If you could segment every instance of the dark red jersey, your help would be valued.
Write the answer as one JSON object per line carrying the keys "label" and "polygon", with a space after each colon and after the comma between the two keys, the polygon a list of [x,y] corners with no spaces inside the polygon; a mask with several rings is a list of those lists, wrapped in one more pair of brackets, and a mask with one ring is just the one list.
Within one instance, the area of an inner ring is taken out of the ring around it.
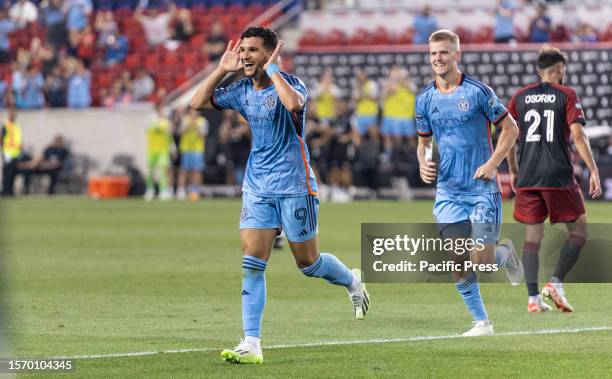
{"label": "dark red jersey", "polygon": [[526,189],[551,189],[568,188],[575,184],[570,156],[570,125],[574,123],[585,124],[585,118],[579,98],[573,89],[566,86],[548,83],[536,83],[519,89],[512,98],[508,106],[509,113],[515,118],[520,131],[517,141],[518,149],[519,175],[517,188]]}

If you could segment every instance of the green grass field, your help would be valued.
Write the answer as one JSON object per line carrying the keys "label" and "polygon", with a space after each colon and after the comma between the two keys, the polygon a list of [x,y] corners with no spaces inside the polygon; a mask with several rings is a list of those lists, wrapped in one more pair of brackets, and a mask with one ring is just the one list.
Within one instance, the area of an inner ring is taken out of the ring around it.
{"label": "green grass field", "polygon": [[[219,360],[220,348],[235,346],[241,333],[241,255],[237,229],[240,201],[207,200],[196,203],[183,202],[95,201],[82,198],[31,198],[0,202],[5,283],[10,315],[9,334],[13,357],[83,356],[190,349],[197,351],[133,356],[86,358],[76,360],[76,371],[67,376],[90,377],[363,377],[372,376],[407,377],[474,376],[483,377],[600,377],[612,375],[612,329],[576,332],[570,330],[612,326],[612,284],[567,284],[568,297],[578,312],[572,313],[527,314],[525,288],[500,284],[486,284],[481,287],[486,306],[499,336],[469,339],[461,338],[421,339],[417,337],[457,335],[470,327],[470,318],[452,284],[371,284],[372,308],[365,321],[355,321],[345,289],[305,277],[296,269],[288,248],[274,252],[267,270],[268,298],[263,324],[264,364],[256,367],[230,365]],[[359,266],[360,222],[430,222],[432,202],[419,202],[357,202],[349,204],[322,204],[320,212],[320,243],[323,251],[331,251],[352,267]],[[612,204],[590,203],[588,207],[590,221],[609,222],[612,217]],[[505,220],[510,222],[511,204],[505,204]],[[555,334],[537,334],[555,328]]]}

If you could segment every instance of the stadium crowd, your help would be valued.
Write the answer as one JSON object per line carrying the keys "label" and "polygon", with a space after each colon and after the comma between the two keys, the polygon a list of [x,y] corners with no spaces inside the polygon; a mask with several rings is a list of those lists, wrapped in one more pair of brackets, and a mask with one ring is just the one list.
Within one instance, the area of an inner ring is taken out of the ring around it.
{"label": "stadium crowd", "polygon": [[159,101],[168,93],[205,66],[209,60],[217,59],[227,43],[227,35],[233,34],[265,9],[271,1],[233,2],[164,1],[100,0],[48,0],[40,1],[18,0],[12,4],[9,0],[0,2],[0,106],[14,105],[20,109],[36,109],[44,107],[59,107],[82,108],[93,106],[112,106],[141,101]]}

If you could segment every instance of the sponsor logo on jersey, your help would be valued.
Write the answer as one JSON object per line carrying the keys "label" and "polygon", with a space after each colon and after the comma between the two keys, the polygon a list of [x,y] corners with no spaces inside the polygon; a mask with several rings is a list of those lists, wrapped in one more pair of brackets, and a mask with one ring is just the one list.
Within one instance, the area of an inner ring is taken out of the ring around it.
{"label": "sponsor logo on jersey", "polygon": [[539,94],[535,95],[530,95],[526,96],[525,101],[526,104],[535,103],[555,103],[556,101],[556,95],[554,94]]}
{"label": "sponsor logo on jersey", "polygon": [[461,124],[469,122],[470,118],[469,116],[460,116],[458,117],[452,117],[433,119],[431,120],[431,124],[434,126],[444,127],[451,126],[460,126]]}
{"label": "sponsor logo on jersey", "polygon": [[468,110],[470,106],[469,102],[465,99],[461,99],[458,104],[458,108],[459,110],[464,112]]}

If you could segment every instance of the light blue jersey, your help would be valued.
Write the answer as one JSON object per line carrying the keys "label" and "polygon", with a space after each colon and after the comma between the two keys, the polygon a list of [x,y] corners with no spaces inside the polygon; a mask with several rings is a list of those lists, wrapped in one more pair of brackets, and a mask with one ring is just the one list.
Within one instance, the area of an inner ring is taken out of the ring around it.
{"label": "light blue jersey", "polygon": [[[238,111],[249,123],[252,133],[252,145],[243,184],[243,192],[262,197],[295,197],[308,195],[317,196],[317,185],[314,173],[309,164],[310,156],[304,140],[306,107],[299,112],[291,113],[281,103],[274,85],[261,89],[255,89],[251,78],[245,78],[228,86],[216,89],[210,101],[218,109],[232,109]],[[298,78],[290,74],[280,73],[286,81],[307,100],[308,94],[304,83]]]}
{"label": "light blue jersey", "polygon": [[423,89],[416,97],[416,123],[418,135],[424,137],[434,136],[440,153],[440,160],[438,170],[438,191],[453,195],[473,195],[500,192],[497,180],[473,180],[476,170],[491,157],[493,150],[490,131],[490,123],[499,123],[509,112],[489,87],[472,77],[462,74],[461,83],[450,93],[442,93],[433,82]]}

